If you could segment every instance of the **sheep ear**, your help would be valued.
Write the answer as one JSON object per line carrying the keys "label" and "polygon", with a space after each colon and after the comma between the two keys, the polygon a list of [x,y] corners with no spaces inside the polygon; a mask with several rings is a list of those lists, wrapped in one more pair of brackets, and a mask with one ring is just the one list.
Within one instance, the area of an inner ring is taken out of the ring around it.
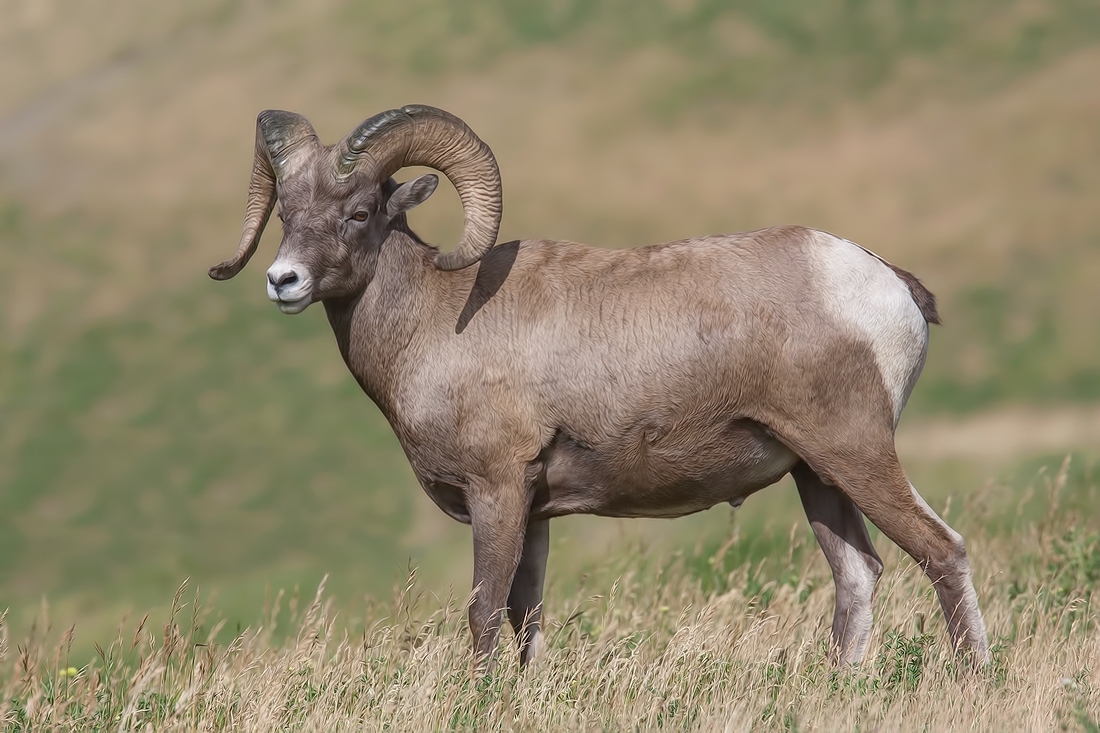
{"label": "sheep ear", "polygon": [[436,189],[439,179],[435,174],[426,174],[400,185],[391,196],[387,205],[387,214],[391,217],[397,216],[422,203],[429,198]]}

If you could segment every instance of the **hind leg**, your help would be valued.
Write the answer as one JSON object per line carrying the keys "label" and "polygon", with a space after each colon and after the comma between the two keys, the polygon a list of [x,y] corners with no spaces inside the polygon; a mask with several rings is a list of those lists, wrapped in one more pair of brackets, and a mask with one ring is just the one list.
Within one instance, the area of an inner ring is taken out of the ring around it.
{"label": "hind leg", "polygon": [[943,521],[923,500],[908,481],[890,445],[863,453],[850,450],[825,454],[812,464],[817,472],[839,487],[876,526],[921,565],[934,586],[955,648],[977,665],[985,664],[989,658],[987,635],[972,580],[970,565],[963,538]]}
{"label": "hind leg", "polygon": [[[870,521],[919,563],[933,583],[955,648],[979,665],[989,661],[988,643],[971,576],[970,565],[962,537],[941,520],[911,487],[896,457],[893,432],[902,409],[923,365],[927,347],[928,325],[901,283],[866,269],[862,280],[837,259],[820,328],[805,331],[806,340],[789,338],[782,357],[773,364],[763,396],[747,412],[774,431],[821,479],[841,490]],[[847,326],[832,330],[838,322]]]}
{"label": "hind leg", "polygon": [[825,483],[804,463],[800,463],[792,472],[808,519],[818,542],[832,570],[835,588],[835,608],[832,626],[833,658],[839,664],[860,662],[864,657],[872,626],[872,597],[883,566],[872,544],[862,515],[854,503],[838,489]]}

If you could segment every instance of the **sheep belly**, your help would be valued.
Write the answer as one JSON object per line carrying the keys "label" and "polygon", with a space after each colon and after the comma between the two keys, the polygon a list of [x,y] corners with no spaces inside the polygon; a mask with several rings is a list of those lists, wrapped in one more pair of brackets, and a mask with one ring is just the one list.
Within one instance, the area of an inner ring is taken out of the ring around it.
{"label": "sheep belly", "polygon": [[798,461],[797,456],[758,423],[744,418],[715,423],[708,429],[655,429],[651,426],[639,428],[610,443],[611,448],[591,445],[561,430],[541,456],[545,468],[535,494],[531,513],[535,519],[578,513],[617,517],[677,517],[701,511],[723,502],[739,505],[746,497],[784,477]]}

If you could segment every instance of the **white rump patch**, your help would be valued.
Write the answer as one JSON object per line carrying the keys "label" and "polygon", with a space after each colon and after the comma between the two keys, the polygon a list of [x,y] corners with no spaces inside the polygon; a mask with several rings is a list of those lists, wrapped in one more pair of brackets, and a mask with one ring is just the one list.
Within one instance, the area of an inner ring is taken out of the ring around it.
{"label": "white rump patch", "polygon": [[880,258],[854,243],[823,232],[817,232],[817,243],[811,250],[824,304],[838,321],[871,347],[894,408],[895,426],[926,359],[928,340],[928,325],[907,286]]}

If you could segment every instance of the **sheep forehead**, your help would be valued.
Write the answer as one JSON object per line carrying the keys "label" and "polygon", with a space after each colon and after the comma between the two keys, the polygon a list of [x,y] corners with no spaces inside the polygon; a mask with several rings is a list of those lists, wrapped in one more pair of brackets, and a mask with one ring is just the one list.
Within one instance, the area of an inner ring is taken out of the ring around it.
{"label": "sheep forehead", "polygon": [[319,156],[313,165],[300,169],[297,174],[279,183],[280,210],[284,217],[295,225],[327,229],[336,227],[344,214],[344,210],[349,199],[354,199],[356,204],[369,207],[380,197],[380,186],[371,183],[362,173],[341,181],[337,181],[327,160]]}

